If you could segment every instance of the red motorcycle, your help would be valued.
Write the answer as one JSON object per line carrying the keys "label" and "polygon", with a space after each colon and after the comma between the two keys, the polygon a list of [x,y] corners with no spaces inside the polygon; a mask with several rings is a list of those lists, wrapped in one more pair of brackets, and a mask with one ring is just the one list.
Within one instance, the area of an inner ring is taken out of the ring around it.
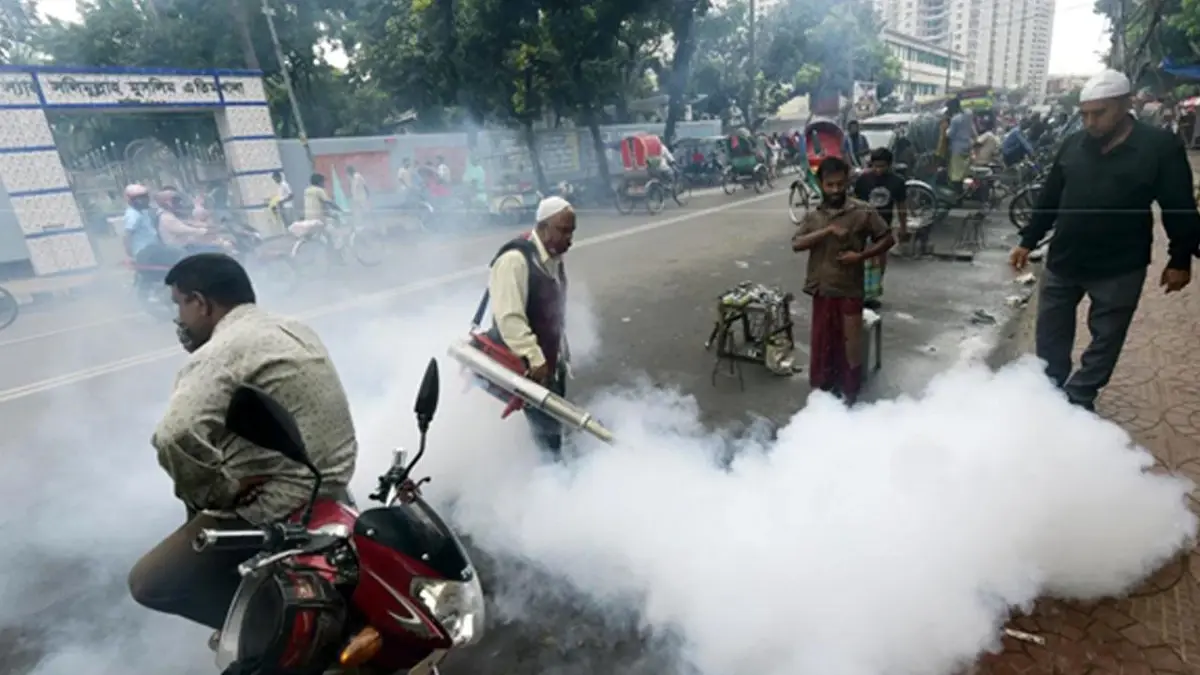
{"label": "red motorcycle", "polygon": [[419,450],[410,463],[400,450],[370,498],[383,504],[360,512],[352,505],[318,497],[321,476],[308,457],[293,417],[276,401],[260,390],[243,385],[235,392],[226,415],[226,429],[264,448],[273,450],[308,467],[316,477],[312,497],[302,513],[288,521],[252,530],[203,530],[193,545],[197,552],[216,549],[259,549],[258,553],[238,567],[243,578],[217,642],[217,665],[226,674],[318,675],[327,671],[360,668],[380,674],[434,675],[449,650],[479,641],[484,625],[484,597],[476,571],[456,534],[421,497],[420,486],[430,479],[411,480],[411,472],[425,452],[425,436],[437,406],[439,385],[436,359],[430,359],[414,406],[420,433]]}

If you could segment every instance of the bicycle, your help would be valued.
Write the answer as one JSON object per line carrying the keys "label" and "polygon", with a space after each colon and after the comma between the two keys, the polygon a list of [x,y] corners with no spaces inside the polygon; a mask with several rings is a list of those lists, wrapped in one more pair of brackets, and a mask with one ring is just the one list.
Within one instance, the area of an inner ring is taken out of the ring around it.
{"label": "bicycle", "polygon": [[689,201],[692,193],[692,189],[691,180],[681,171],[675,169],[670,188],[670,194],[678,206],[685,207]]}
{"label": "bicycle", "polygon": [[4,287],[0,285],[0,331],[12,325],[19,315],[20,307],[19,303],[14,295]]}
{"label": "bicycle", "polygon": [[384,261],[387,251],[387,239],[374,230],[362,227],[353,222],[347,223],[336,212],[326,218],[337,223],[332,225],[324,221],[296,221],[288,229],[297,240],[293,245],[290,254],[292,264],[298,268],[298,272],[323,268],[335,260],[344,260],[348,251],[363,267],[376,267]]}

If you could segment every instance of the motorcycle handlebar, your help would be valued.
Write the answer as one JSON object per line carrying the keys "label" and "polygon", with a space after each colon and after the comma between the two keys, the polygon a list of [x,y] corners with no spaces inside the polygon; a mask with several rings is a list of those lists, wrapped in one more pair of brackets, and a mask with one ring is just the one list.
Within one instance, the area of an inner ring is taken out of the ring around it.
{"label": "motorcycle handlebar", "polygon": [[217,550],[228,550],[260,548],[266,543],[268,535],[265,530],[230,530],[202,529],[193,542],[192,547],[197,553],[212,549]]}

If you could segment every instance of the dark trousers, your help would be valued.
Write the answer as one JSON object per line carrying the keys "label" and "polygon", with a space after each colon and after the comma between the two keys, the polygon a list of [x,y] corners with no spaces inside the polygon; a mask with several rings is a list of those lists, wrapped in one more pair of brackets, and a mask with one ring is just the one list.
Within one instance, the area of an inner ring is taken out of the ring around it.
{"label": "dark trousers", "polygon": [[[1064,390],[1073,403],[1091,409],[1099,392],[1109,381],[1116,366],[1141,295],[1147,271],[1143,269],[1113,277],[1083,281],[1070,279],[1044,270],[1040,291],[1036,328],[1036,350],[1038,357],[1047,362],[1046,373],[1056,385]],[[1078,305],[1085,295],[1091,301],[1086,320],[1091,340],[1081,357],[1078,369],[1073,369],[1072,354],[1075,341]]]}
{"label": "dark trousers", "polygon": [[[562,425],[559,421],[542,411],[526,405],[524,412],[531,429],[535,442],[542,451],[551,455],[553,459],[558,460],[561,456],[563,441],[563,430]],[[559,367],[547,388],[557,395],[565,397],[565,373],[563,368]]]}
{"label": "dark trousers", "polygon": [[182,617],[220,631],[241,579],[236,567],[258,552],[253,550],[194,552],[191,544],[201,529],[254,529],[251,525],[239,519],[220,519],[201,513],[195,516],[143,556],[135,565],[129,575],[128,582],[132,596],[139,604],[154,610]]}

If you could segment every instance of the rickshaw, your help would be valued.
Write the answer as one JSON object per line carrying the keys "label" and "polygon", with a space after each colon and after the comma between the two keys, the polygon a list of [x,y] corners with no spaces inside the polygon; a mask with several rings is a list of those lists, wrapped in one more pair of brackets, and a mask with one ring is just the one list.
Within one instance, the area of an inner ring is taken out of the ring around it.
{"label": "rickshaw", "polygon": [[697,138],[684,138],[677,141],[675,156],[685,175],[694,184],[702,184],[710,186],[714,186],[720,183],[722,173],[720,155],[723,136],[713,136]]}
{"label": "rickshaw", "polygon": [[638,201],[643,201],[649,213],[656,214],[663,210],[669,191],[673,194],[673,190],[660,179],[662,172],[669,170],[664,165],[662,154],[663,144],[660,138],[652,134],[638,133],[621,139],[618,144],[622,160],[623,172],[615,191],[615,202],[617,210],[623,214],[630,214]]}
{"label": "rickshaw", "polygon": [[722,175],[722,189],[728,195],[734,195],[739,184],[745,189],[752,187],[759,193],[772,187],[769,171],[765,163],[765,148],[759,140],[746,129],[739,129],[737,133],[724,138],[722,145],[722,149],[728,159],[728,163]]}
{"label": "rickshaw", "polygon": [[821,161],[829,157],[837,157],[845,159],[851,166],[855,165],[849,139],[842,129],[832,120],[825,118],[814,118],[806,126],[798,141],[799,147],[797,151],[803,159],[799,165],[800,175],[790,185],[788,198],[789,214],[794,224],[799,224],[812,206],[819,202],[821,193],[816,175],[817,169]]}

